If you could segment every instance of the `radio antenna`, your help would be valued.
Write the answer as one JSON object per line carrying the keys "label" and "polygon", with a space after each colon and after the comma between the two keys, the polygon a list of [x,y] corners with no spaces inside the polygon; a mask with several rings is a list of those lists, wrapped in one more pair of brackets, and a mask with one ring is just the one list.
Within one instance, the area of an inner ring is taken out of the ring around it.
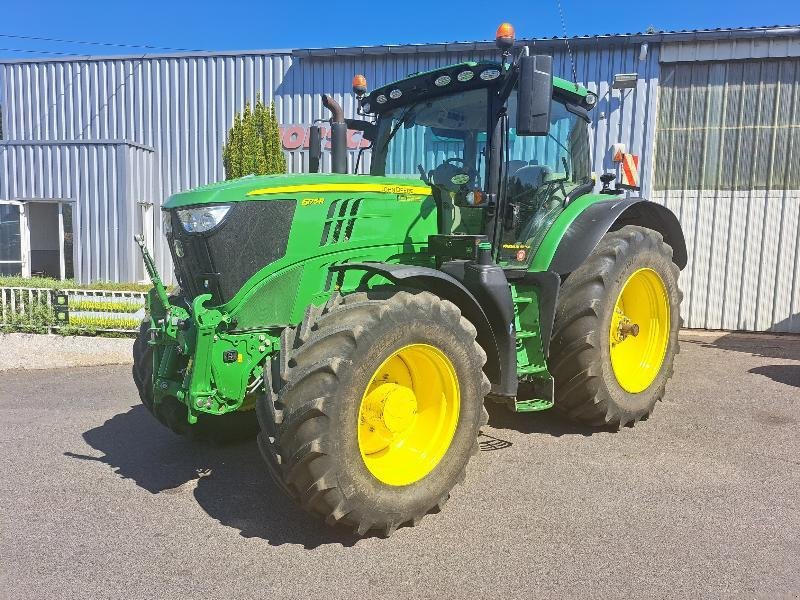
{"label": "radio antenna", "polygon": [[567,31],[563,8],[560,0],[556,0],[563,32],[565,43],[570,60],[573,78],[573,82],[577,88],[578,84],[577,79],[577,75],[574,58],[571,48]]}

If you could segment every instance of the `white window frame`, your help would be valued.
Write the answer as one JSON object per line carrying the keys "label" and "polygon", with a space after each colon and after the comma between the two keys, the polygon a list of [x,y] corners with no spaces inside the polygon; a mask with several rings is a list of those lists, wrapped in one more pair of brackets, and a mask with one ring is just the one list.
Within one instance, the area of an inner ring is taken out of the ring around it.
{"label": "white window frame", "polygon": [[0,200],[0,204],[19,206],[20,247],[20,261],[16,261],[0,260],[0,264],[21,264],[20,269],[22,277],[30,277],[29,248],[30,248],[29,237],[29,230],[27,224],[27,213],[24,202],[17,200]]}
{"label": "white window frame", "polygon": [[[0,204],[9,204],[19,206],[20,214],[21,244],[21,276],[31,278],[30,251],[30,223],[27,205],[31,203],[45,203],[58,205],[59,265],[60,280],[65,280],[66,263],[64,249],[64,241],[65,233],[64,229],[63,208],[64,203],[71,203],[73,207],[73,266],[75,262],[76,247],[74,242],[76,218],[75,211],[78,203],[73,199],[67,198],[28,198],[24,199],[0,200]],[[16,264],[20,261],[0,261],[4,264]]]}

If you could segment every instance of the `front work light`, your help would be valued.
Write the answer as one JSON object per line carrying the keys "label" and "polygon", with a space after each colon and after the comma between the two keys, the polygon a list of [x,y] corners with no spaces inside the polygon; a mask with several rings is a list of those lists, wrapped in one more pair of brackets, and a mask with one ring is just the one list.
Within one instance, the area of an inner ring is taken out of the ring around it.
{"label": "front work light", "polygon": [[214,205],[177,210],[178,216],[186,232],[191,233],[200,233],[208,231],[220,224],[231,208],[227,205]]}

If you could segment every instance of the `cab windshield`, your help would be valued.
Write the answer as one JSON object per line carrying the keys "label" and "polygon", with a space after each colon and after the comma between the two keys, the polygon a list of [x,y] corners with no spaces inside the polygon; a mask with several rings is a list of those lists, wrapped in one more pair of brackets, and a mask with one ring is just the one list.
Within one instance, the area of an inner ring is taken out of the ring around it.
{"label": "cab windshield", "polygon": [[488,91],[484,88],[471,90],[463,93],[437,97],[398,107],[381,115],[374,144],[370,171],[371,175],[387,175],[423,178],[437,185],[454,185],[472,189],[480,187],[485,160],[483,154],[486,138],[487,102]]}
{"label": "cab windshield", "polygon": [[[421,179],[432,186],[444,216],[441,220],[445,233],[483,233],[486,193],[486,180],[488,171],[487,126],[489,93],[496,88],[479,88],[460,93],[424,99],[386,111],[379,116],[373,147],[370,174]],[[512,218],[504,218],[499,251],[500,263],[510,267],[526,267],[549,227],[563,209],[571,191],[591,180],[588,128],[584,117],[564,100],[556,96],[552,101],[549,134],[541,136],[520,136],[516,135],[517,91],[512,90],[505,104],[508,117],[508,125],[502,157],[500,190],[513,213]]]}

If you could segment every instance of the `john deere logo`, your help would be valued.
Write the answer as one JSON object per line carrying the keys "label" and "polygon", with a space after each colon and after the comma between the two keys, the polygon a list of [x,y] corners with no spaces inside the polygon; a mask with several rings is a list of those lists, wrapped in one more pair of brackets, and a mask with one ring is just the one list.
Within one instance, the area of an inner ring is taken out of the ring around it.
{"label": "john deere logo", "polygon": [[412,186],[394,185],[386,185],[382,189],[383,193],[390,194],[407,195],[420,193],[420,189],[416,187]]}

